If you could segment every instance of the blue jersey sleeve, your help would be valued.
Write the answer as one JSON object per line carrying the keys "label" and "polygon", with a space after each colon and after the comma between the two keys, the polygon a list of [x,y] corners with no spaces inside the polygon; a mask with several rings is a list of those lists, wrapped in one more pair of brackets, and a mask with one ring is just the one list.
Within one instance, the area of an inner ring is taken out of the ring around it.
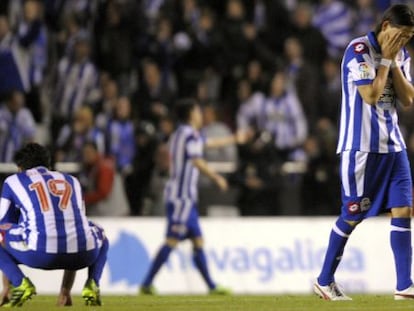
{"label": "blue jersey sleeve", "polygon": [[0,223],[17,223],[20,215],[20,211],[15,207],[14,200],[14,195],[7,180],[6,180],[3,185],[2,192],[0,200]]}
{"label": "blue jersey sleeve", "polygon": [[200,135],[196,136],[195,135],[189,137],[186,143],[186,153],[189,158],[199,158],[203,156],[203,144],[204,146],[203,140]]}
{"label": "blue jersey sleeve", "polygon": [[350,75],[348,77],[357,85],[362,85],[371,84],[374,79],[375,79],[376,75],[375,63],[370,54],[368,46],[363,42],[355,42],[347,47],[344,56],[344,66],[346,66],[349,71]]}

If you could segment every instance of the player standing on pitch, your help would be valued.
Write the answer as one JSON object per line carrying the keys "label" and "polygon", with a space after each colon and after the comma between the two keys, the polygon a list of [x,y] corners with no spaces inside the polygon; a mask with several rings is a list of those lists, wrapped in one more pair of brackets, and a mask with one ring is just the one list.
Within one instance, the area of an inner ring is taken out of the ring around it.
{"label": "player standing on pitch", "polygon": [[[23,264],[29,267],[48,270],[57,269],[76,270],[88,267],[88,278],[82,291],[82,295],[87,305],[101,305],[99,287],[99,283],[106,260],[108,248],[108,242],[101,228],[88,221],[83,205],[80,182],[74,177],[67,174],[49,170],[50,158],[47,148],[35,143],[29,143],[15,154],[14,160],[20,171],[8,177],[3,184],[0,202],[0,269],[11,283],[11,295],[8,302],[3,306],[10,307],[20,306],[37,293],[35,287],[19,268],[17,264]],[[16,214],[20,214],[19,218],[16,224]],[[5,293],[5,299],[9,296]]]}
{"label": "player standing on pitch", "polygon": [[405,107],[412,105],[414,98],[414,88],[411,83],[410,68],[410,57],[404,47],[414,34],[414,12],[405,4],[391,6],[384,14],[374,31],[363,37],[354,39],[346,48],[342,62],[342,103],[340,123],[340,133],[337,150],[341,157],[340,170],[342,189],[342,212],[332,229],[322,270],[314,286],[314,292],[325,300],[350,300],[335,283],[334,275],[343,253],[348,238],[358,223],[366,218],[388,212],[392,214],[390,240],[395,262],[397,281],[394,299],[414,299],[414,287],[411,278],[412,253],[411,234],[412,180],[404,140],[398,124],[397,105]]}
{"label": "player standing on pitch", "polygon": [[[203,158],[203,147],[218,147],[236,142],[236,137],[233,136],[203,140],[199,131],[203,124],[201,108],[195,100],[187,99],[176,103],[176,115],[180,124],[169,141],[169,147],[171,156],[170,165],[170,176],[165,189],[166,212],[168,220],[166,242],[158,252],[146,277],[140,289],[141,294],[155,295],[156,291],[152,284],[154,277],[161,267],[167,260],[171,252],[181,240],[191,238],[193,245],[193,258],[195,265],[201,274],[208,287],[211,294],[225,295],[231,292],[227,289],[217,285],[210,276],[204,251],[197,207],[198,197],[197,192],[198,177],[200,172],[210,178],[222,191],[226,191],[228,187],[227,180],[212,170]],[[238,133],[237,142],[241,143],[245,141],[245,135]]]}

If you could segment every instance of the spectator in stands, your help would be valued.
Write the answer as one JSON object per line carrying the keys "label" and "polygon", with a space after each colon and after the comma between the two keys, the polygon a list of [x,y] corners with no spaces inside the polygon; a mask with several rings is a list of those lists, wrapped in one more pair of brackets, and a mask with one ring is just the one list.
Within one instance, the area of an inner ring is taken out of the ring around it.
{"label": "spectator in stands", "polygon": [[222,72],[226,60],[221,57],[223,53],[223,40],[222,35],[219,30],[219,26],[213,13],[210,9],[204,7],[198,20],[198,26],[189,33],[191,44],[190,50],[182,56],[176,64],[175,69],[181,96],[187,96],[191,95],[198,81],[200,81],[207,70],[214,72]]}
{"label": "spectator in stands", "polygon": [[39,35],[41,27],[41,23],[37,16],[31,16],[32,20],[27,26],[25,33],[23,31],[15,35],[11,32],[7,16],[0,15],[0,96],[5,95],[11,91],[17,90],[23,93],[29,92],[30,86],[30,47]]}
{"label": "spectator in stands", "polygon": [[100,84],[101,90],[101,97],[100,101],[96,104],[96,124],[99,128],[104,129],[106,128],[109,121],[112,117],[119,98],[119,93],[117,84],[115,81],[104,75],[101,75],[101,80]]}
{"label": "spectator in stands", "polygon": [[[201,130],[202,135],[208,140],[210,138],[214,139],[214,138],[230,136],[232,135],[231,129],[224,123],[219,120],[218,115],[218,109],[214,105],[210,104],[203,107],[203,126]],[[204,157],[207,161],[220,162],[224,162],[237,163],[237,149],[236,143],[231,144],[218,148],[209,148],[204,151]]]}
{"label": "spectator in stands", "polygon": [[321,0],[319,5],[317,7],[313,17],[313,24],[321,31],[328,43],[328,52],[331,57],[340,57],[351,38],[352,34],[352,12],[346,3],[339,0]]}
{"label": "spectator in stands", "polygon": [[135,133],[135,140],[136,148],[135,157],[133,163],[133,173],[126,178],[126,189],[131,210],[131,215],[142,215],[143,209],[144,201],[148,194],[148,189],[154,165],[154,159],[155,151],[159,143],[156,136],[156,129],[153,124],[142,120],[137,126]]}
{"label": "spectator in stands", "polygon": [[292,15],[292,36],[298,38],[303,48],[303,52],[304,58],[314,65],[319,69],[322,64],[323,60],[327,57],[327,42],[324,36],[319,29],[312,25],[312,18],[313,14],[311,5],[305,2],[300,2],[294,9]]}
{"label": "spectator in stands", "polygon": [[246,73],[246,78],[247,80],[250,84],[253,92],[266,92],[267,88],[268,88],[269,78],[266,71],[264,70],[263,65],[258,59],[253,59],[247,64]]}
{"label": "spectator in stands", "polygon": [[174,31],[172,23],[170,19],[161,15],[157,22],[157,26],[155,34],[150,34],[147,40],[143,42],[143,46],[141,48],[140,56],[144,58],[149,58],[155,61],[158,65],[163,78],[167,79],[172,77],[174,73],[172,70],[175,62],[176,54],[173,38]]}
{"label": "spectator in stands", "polygon": [[[212,205],[236,205],[234,191],[223,193],[218,193],[214,183],[212,183],[207,177],[200,176],[199,185],[199,194],[200,200],[199,211],[201,215],[205,215],[209,206]],[[207,141],[210,139],[215,139],[221,137],[227,137],[232,135],[230,128],[224,123],[219,120],[218,115],[218,110],[213,104],[208,104],[203,107],[203,125],[201,132]],[[230,144],[224,145],[218,148],[205,148],[204,153],[204,159],[208,162],[230,163],[236,167],[238,160],[236,142]]]}
{"label": "spectator in stands", "polygon": [[[259,25],[258,34],[260,38],[271,50],[276,55],[281,55],[283,52],[283,44],[286,38],[290,35],[291,29],[291,23],[289,17],[289,13],[285,5],[284,1],[264,0],[262,6],[266,9],[260,13],[260,5],[259,1],[245,1],[246,5],[255,3],[255,8],[247,12],[255,12],[252,19],[255,25]],[[261,23],[265,26],[260,27]]]}
{"label": "spectator in stands", "polygon": [[42,107],[40,99],[40,88],[43,82],[44,76],[44,70],[46,69],[48,52],[47,54],[48,45],[46,25],[44,24],[42,15],[43,7],[42,2],[38,0],[29,0],[24,2],[23,6],[22,15],[18,21],[17,30],[17,36],[20,38],[26,38],[27,49],[28,57],[28,70],[29,88],[26,93],[26,100],[27,106],[31,111],[35,119],[39,124],[42,120]]}
{"label": "spectator in stands", "polygon": [[280,71],[275,73],[271,83],[269,94],[261,110],[255,112],[260,116],[259,130],[268,132],[271,136],[274,142],[276,148],[285,160],[297,160],[302,159],[301,147],[307,136],[307,122],[300,102],[294,89],[288,88],[286,76],[284,72]]}
{"label": "spectator in stands", "polygon": [[353,33],[352,37],[358,37],[370,32],[374,28],[377,18],[379,14],[379,11],[375,5],[374,0],[357,0],[354,7],[353,12],[353,23],[352,21],[353,29]]}
{"label": "spectator in stands", "polygon": [[71,123],[63,126],[56,142],[56,146],[55,161],[73,162],[79,162],[82,158],[82,148],[86,142],[91,141],[95,143],[98,151],[103,155],[105,152],[105,136],[103,132],[94,125],[94,116],[91,108],[87,106],[83,106],[77,110]]}
{"label": "spectator in stands", "polygon": [[121,88],[120,93],[124,95],[128,95],[129,89],[129,79],[132,67],[132,30],[130,26],[129,21],[123,13],[121,4],[114,1],[108,1],[102,23],[97,24],[100,27],[95,29],[96,47],[96,54],[97,64],[101,70],[108,72]]}
{"label": "spectator in stands", "polygon": [[[240,170],[242,187],[240,204],[242,204],[241,210],[244,215],[260,211],[269,214],[300,214],[301,210],[300,200],[296,194],[300,189],[301,181],[301,176],[295,173],[286,175],[282,175],[284,163],[288,161],[304,161],[305,157],[302,146],[307,136],[307,122],[300,103],[297,97],[295,89],[288,87],[285,72],[277,71],[272,79],[268,97],[261,101],[259,95],[255,95],[249,105],[244,105],[240,110],[238,118],[240,126],[252,125],[256,133],[251,144],[241,150],[242,164]],[[256,211],[248,211],[248,205],[255,201]],[[264,206],[257,206],[258,202]]]}
{"label": "spectator in stands", "polygon": [[341,87],[340,64],[340,60],[334,59],[328,57],[324,62],[322,68],[322,73],[323,75],[322,82],[318,90],[320,93],[319,97],[320,103],[319,118],[327,118],[334,124],[338,124],[338,120],[339,112],[341,101]]}
{"label": "spectator in stands", "polygon": [[158,125],[158,129],[157,138],[155,139],[161,143],[166,143],[175,129],[175,124],[173,119],[169,116],[164,116],[166,117],[161,118]]}
{"label": "spectator in stands", "polygon": [[227,69],[229,75],[232,80],[241,78],[244,72],[243,67],[248,61],[248,42],[244,33],[244,27],[247,21],[245,9],[243,2],[240,0],[227,0],[226,16],[221,27],[223,38],[224,55],[223,56],[226,60]]}
{"label": "spectator in stands", "polygon": [[116,169],[122,176],[130,175],[133,169],[132,165],[136,150],[134,135],[134,125],[131,116],[131,107],[130,100],[126,97],[120,97],[116,103],[114,115],[109,121],[106,130],[106,134],[107,154],[113,157],[115,161]]}
{"label": "spectator in stands", "polygon": [[333,215],[337,213],[337,209],[333,207],[340,203],[340,191],[337,186],[340,182],[339,177],[339,167],[335,151],[336,145],[336,124],[325,118],[320,119],[315,127],[314,135],[309,136],[304,144],[304,149],[307,155],[307,170],[304,176],[301,194],[303,210],[303,214],[308,215]]}
{"label": "spectator in stands", "polygon": [[122,180],[116,171],[113,159],[104,157],[98,150],[96,144],[92,142],[86,142],[82,148],[82,160],[83,168],[80,174],[79,179],[83,188],[84,198],[87,215],[94,216],[125,216],[129,214],[129,209]]}
{"label": "spectator in stands", "polygon": [[181,9],[180,7],[182,14],[181,19],[184,25],[184,27],[183,28],[187,31],[185,32],[191,32],[196,30],[199,24],[199,20],[201,15],[201,11],[197,0],[182,0],[184,1],[180,1]]}
{"label": "spectator in stands", "polygon": [[253,90],[249,81],[244,79],[239,81],[237,94],[238,106],[239,106],[236,118],[237,122],[237,130],[246,130],[250,129],[257,130],[259,129],[259,124],[264,124],[263,115],[259,113],[265,104],[265,96],[263,92]]}
{"label": "spectator in stands", "polygon": [[142,214],[146,216],[164,216],[165,214],[164,189],[169,177],[169,160],[170,156],[167,144],[165,143],[160,143],[155,151],[154,160],[154,168],[152,172],[149,184],[149,188],[147,196],[146,204],[144,204],[143,212]]}
{"label": "spectator in stands", "polygon": [[5,102],[0,107],[0,162],[13,162],[14,153],[22,147],[26,143],[34,140],[36,132],[36,124],[32,114],[25,106],[25,100],[22,92],[16,90],[9,92]]}
{"label": "spectator in stands", "polygon": [[53,117],[52,132],[59,132],[60,127],[71,120],[75,113],[81,105],[93,105],[99,100],[98,81],[98,73],[97,69],[90,59],[90,36],[83,32],[76,37],[74,48],[74,53],[71,57],[65,56],[59,62],[57,70],[57,78],[55,99],[54,100],[55,106],[53,110],[54,115]]}
{"label": "spectator in stands", "polygon": [[66,16],[63,24],[63,28],[57,35],[57,43],[56,41],[57,54],[59,58],[64,57],[73,57],[74,51],[74,47],[77,39],[79,35],[86,32],[80,23],[79,19],[75,14],[71,14]]}
{"label": "spectator in stands", "polygon": [[171,81],[160,71],[160,67],[153,61],[148,60],[143,62],[143,82],[139,90],[135,100],[138,104],[137,110],[138,114],[142,120],[148,120],[156,124],[160,117],[166,116],[172,105],[172,102],[175,94],[175,90]]}
{"label": "spectator in stands", "polygon": [[320,100],[318,97],[320,93],[320,76],[318,73],[317,68],[303,57],[303,48],[299,40],[295,37],[290,37],[286,39],[284,52],[285,60],[285,70],[287,79],[288,87],[293,87],[303,108],[308,124],[312,126],[315,124],[318,118],[320,107]]}

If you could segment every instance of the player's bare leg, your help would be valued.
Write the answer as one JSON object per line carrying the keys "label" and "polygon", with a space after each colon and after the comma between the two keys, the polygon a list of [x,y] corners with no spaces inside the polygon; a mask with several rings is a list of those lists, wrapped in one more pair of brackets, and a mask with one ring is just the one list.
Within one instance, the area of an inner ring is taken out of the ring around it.
{"label": "player's bare leg", "polygon": [[1,294],[0,295],[0,306],[2,306],[7,303],[9,302],[10,296],[10,282],[9,280],[3,272],[2,279],[2,285],[3,289]]}
{"label": "player's bare leg", "polygon": [[62,282],[59,295],[58,297],[57,306],[72,306],[71,289],[72,289],[76,274],[76,271],[66,270],[65,270],[63,275]]}

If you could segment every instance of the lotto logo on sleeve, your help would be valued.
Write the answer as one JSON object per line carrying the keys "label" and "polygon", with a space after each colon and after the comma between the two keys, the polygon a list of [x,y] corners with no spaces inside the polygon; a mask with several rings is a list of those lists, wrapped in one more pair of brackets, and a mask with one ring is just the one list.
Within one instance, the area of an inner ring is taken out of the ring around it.
{"label": "lotto logo on sleeve", "polygon": [[361,42],[360,42],[353,44],[354,50],[354,52],[358,54],[366,53],[368,52],[368,48],[366,44]]}

